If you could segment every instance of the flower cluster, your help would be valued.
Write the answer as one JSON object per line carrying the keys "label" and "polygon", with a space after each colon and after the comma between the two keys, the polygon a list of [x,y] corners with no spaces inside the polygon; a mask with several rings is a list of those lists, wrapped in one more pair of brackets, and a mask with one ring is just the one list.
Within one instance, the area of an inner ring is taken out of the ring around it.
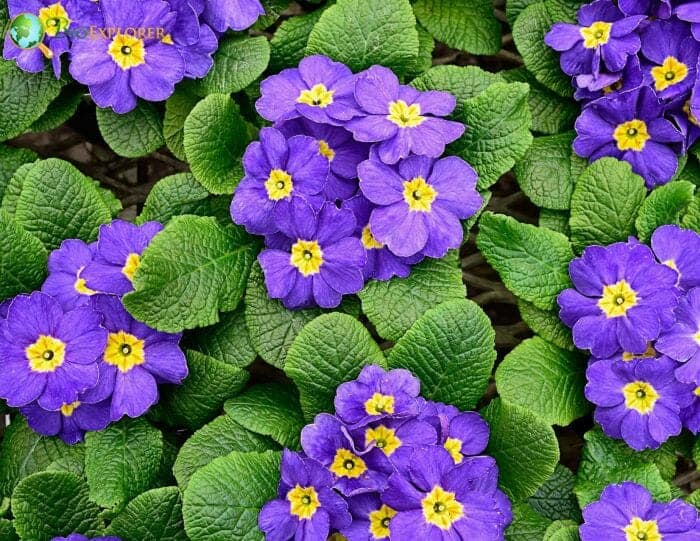
{"label": "flower cluster", "polygon": [[139,226],[117,220],[100,228],[98,240],[90,245],[75,239],[67,240],[49,256],[49,274],[40,291],[27,295],[19,295],[5,304],[0,312],[0,396],[12,407],[18,407],[34,431],[47,436],[59,435],[67,444],[81,442],[86,431],[99,430],[124,416],[135,417],[143,415],[158,399],[158,383],[179,384],[188,374],[187,362],[179,345],[180,335],[159,332],[136,320],[124,309],[120,297],[133,289],[132,279],[140,264],[140,256],[150,241],[162,228],[161,223],[149,222]]}
{"label": "flower cluster", "polygon": [[561,320],[573,330],[573,341],[578,348],[590,350],[592,354],[587,371],[586,397],[596,405],[595,418],[609,437],[624,439],[633,449],[657,448],[670,437],[679,434],[684,426],[694,433],[700,432],[700,261],[696,258],[700,250],[700,233],[665,224],[654,231],[650,247],[631,237],[627,243],[587,247],[581,256],[570,263],[569,271],[574,287],[563,291],[558,298]]}
{"label": "flower cluster", "polygon": [[693,506],[678,499],[665,503],[653,502],[652,497],[648,490],[642,486],[631,482],[624,482],[620,484],[606,486],[598,500],[586,506],[583,510],[584,523],[579,528],[581,541],[599,541],[605,539],[615,540],[619,539],[657,541],[666,540],[691,541],[700,539],[700,520],[697,509]]}
{"label": "flower cluster", "polygon": [[700,137],[700,95],[695,91],[698,77],[697,63],[700,50],[700,3],[663,0],[622,0],[616,3],[611,0],[597,0],[580,8],[578,12],[578,24],[556,23],[545,37],[545,42],[561,54],[560,62],[563,71],[572,77],[576,99],[583,101],[583,110],[576,123],[577,136],[573,147],[578,154],[591,160],[612,156],[630,163],[634,171],[644,178],[649,189],[670,181],[678,167],[678,155],[683,154]]}
{"label": "flower cluster", "polygon": [[138,97],[152,102],[165,100],[173,93],[175,84],[186,78],[200,78],[205,76],[213,65],[212,55],[217,49],[219,36],[228,29],[242,30],[251,26],[264,11],[259,0],[102,0],[98,3],[92,0],[8,0],[10,16],[15,17],[28,13],[37,16],[43,30],[36,45],[28,48],[14,39],[12,30],[6,35],[3,54],[5,59],[14,60],[21,69],[37,73],[45,68],[45,60],[50,59],[57,79],[61,72],[61,55],[68,53],[70,60],[69,71],[77,81],[88,86],[95,103],[101,107],[112,107],[116,113],[126,113],[136,106]]}
{"label": "flower cluster", "polygon": [[231,206],[232,219],[252,233],[265,236],[267,249],[259,256],[269,294],[291,309],[313,306],[336,307],[344,294],[357,293],[368,279],[387,280],[394,276],[407,277],[411,266],[425,257],[439,258],[460,245],[463,236],[460,220],[473,216],[483,202],[476,188],[477,175],[470,165],[458,157],[441,157],[447,144],[462,136],[465,125],[442,118],[454,111],[456,99],[446,92],[423,92],[400,84],[393,71],[377,65],[355,76],[346,65],[319,55],[304,58],[297,68],[285,70],[263,81],[256,111],[275,126],[261,129],[259,140],[250,144],[243,157],[244,178],[237,188]]}
{"label": "flower cluster", "polygon": [[259,525],[269,541],[314,541],[326,539],[331,532],[349,541],[423,538],[437,541],[444,540],[496,541],[504,539],[504,531],[512,519],[510,501],[497,487],[498,469],[493,458],[483,455],[489,436],[489,426],[476,412],[461,412],[452,406],[427,401],[419,397],[420,382],[406,370],[385,371],[377,366],[364,367],[358,378],[339,387],[335,399],[336,415],[319,414],[311,425],[304,427],[301,436],[303,453],[283,452],[278,498],[267,503],[260,512]]}

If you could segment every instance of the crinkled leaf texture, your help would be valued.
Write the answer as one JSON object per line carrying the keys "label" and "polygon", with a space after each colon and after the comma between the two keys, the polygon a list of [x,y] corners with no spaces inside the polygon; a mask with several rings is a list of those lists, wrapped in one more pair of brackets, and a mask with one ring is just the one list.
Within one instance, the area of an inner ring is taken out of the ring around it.
{"label": "crinkled leaf texture", "polygon": [[263,536],[257,527],[257,519],[260,508],[269,500],[275,497],[279,476],[280,453],[271,451],[243,453],[235,451],[228,455],[216,459],[193,475],[185,491],[183,498],[183,512],[186,532],[191,541],[262,541]]}

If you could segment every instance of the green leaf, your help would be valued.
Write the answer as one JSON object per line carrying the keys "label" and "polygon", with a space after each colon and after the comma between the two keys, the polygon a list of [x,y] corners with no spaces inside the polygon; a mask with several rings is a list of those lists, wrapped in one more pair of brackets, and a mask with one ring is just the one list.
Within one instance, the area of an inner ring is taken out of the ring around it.
{"label": "green leaf", "polygon": [[141,494],[134,499],[115,517],[107,530],[106,535],[118,536],[123,541],[189,541],[184,531],[184,524],[182,516],[182,504],[179,490],[175,487],[166,487],[148,491]]}
{"label": "green leaf", "polygon": [[101,186],[97,180],[91,180],[97,189],[100,196],[102,200],[108,209],[112,218],[116,218],[123,209],[121,201],[108,189]]}
{"label": "green leaf", "polygon": [[276,31],[270,42],[271,51],[270,56],[269,70],[276,73],[284,68],[297,66],[304,56],[309,36],[313,27],[318,22],[323,10],[318,10],[307,14],[290,18],[282,22]]}
{"label": "green leaf", "polygon": [[173,472],[181,489],[184,490],[193,474],[216,458],[226,455],[233,451],[248,452],[253,451],[278,450],[279,446],[270,438],[252,432],[244,428],[227,415],[222,415],[217,418],[194,433],[182,446],[174,464]]}
{"label": "green leaf", "polygon": [[556,521],[552,523],[545,533],[543,541],[580,541],[579,532],[579,525],[575,522],[567,520],[568,521]]}
{"label": "green leaf", "polygon": [[700,509],[700,489],[695,489],[690,495],[685,498],[685,501],[690,504],[695,506],[696,508]]}
{"label": "green leaf", "polygon": [[568,237],[570,234],[569,224],[570,214],[568,211],[561,211],[546,209],[540,209],[540,211],[538,223],[540,227],[544,227],[563,234]]}
{"label": "green leaf", "polygon": [[506,541],[527,541],[542,540],[545,533],[552,521],[538,514],[528,503],[522,502],[517,502],[513,504],[513,520],[510,526],[506,529],[505,536]]}
{"label": "green leaf", "polygon": [[267,28],[277,21],[283,12],[289,8],[289,0],[260,0],[260,1],[266,14],[260,16],[252,28],[255,31],[259,31]]}
{"label": "green leaf", "polygon": [[255,385],[236,397],[229,399],[224,406],[226,413],[236,420],[243,427],[255,433],[269,436],[286,448],[299,449],[300,445],[300,433],[305,424],[296,388],[287,384],[275,383]]}
{"label": "green leaf", "polygon": [[158,221],[165,224],[174,216],[189,214],[200,216],[213,216],[223,223],[230,223],[231,218],[229,212],[231,196],[213,196],[198,182],[191,173],[180,173],[163,178],[153,186],[146,199],[143,210],[137,220],[138,223],[144,223],[148,221]]}
{"label": "green leaf", "polygon": [[278,368],[283,368],[287,352],[293,341],[303,326],[322,313],[318,308],[294,311],[285,309],[279,300],[270,299],[265,285],[262,271],[257,261],[251,270],[245,298],[245,318],[251,341],[258,354],[268,363]]}
{"label": "green leaf", "polygon": [[256,80],[267,68],[270,57],[270,46],[265,36],[251,37],[236,35],[222,40],[214,56],[214,66],[204,78],[195,82],[192,86],[195,93],[202,96],[213,94],[229,94],[242,90]]}
{"label": "green leaf", "polygon": [[413,67],[415,58],[419,55],[419,41],[415,17],[408,0],[338,0],[335,5],[328,7],[312,30],[308,42],[306,54],[323,54],[348,65],[355,73],[376,64],[380,64],[402,74]]}
{"label": "green leaf", "polygon": [[3,198],[4,194],[6,188],[16,171],[22,164],[26,164],[34,162],[38,157],[36,153],[28,149],[11,147],[0,144],[0,202]]}
{"label": "green leaf", "polygon": [[495,333],[487,316],[480,307],[466,298],[443,303],[425,313],[404,335],[391,350],[388,357],[389,368],[406,368],[421,380],[421,395],[428,399],[452,404],[463,410],[472,410],[486,390],[496,357],[495,344]]}
{"label": "green leaf", "polygon": [[505,356],[496,373],[496,384],[502,399],[506,402],[527,408],[550,424],[566,426],[589,411],[591,406],[584,397],[585,375],[587,360],[577,353],[564,350],[538,337],[534,337],[523,342]]}
{"label": "green leaf", "polygon": [[184,493],[183,511],[187,535],[193,541],[262,541],[263,537],[257,526],[257,518],[260,508],[269,500],[275,497],[279,476],[280,453],[268,451],[263,453],[245,453],[233,452],[227,456],[216,459],[196,473],[192,478]]}
{"label": "green leaf", "polygon": [[432,67],[433,55],[433,51],[435,47],[435,42],[432,36],[424,29],[419,25],[417,25],[416,29],[418,33],[419,43],[419,48],[417,56],[413,60],[412,64],[406,71],[406,78],[410,78],[415,77],[427,71]]}
{"label": "green leaf", "polygon": [[635,219],[647,192],[642,178],[633,173],[628,163],[612,158],[602,158],[585,169],[578,180],[571,201],[571,214],[570,223],[572,243],[577,251],[582,251],[587,245],[598,244],[605,245],[620,241],[626,241],[629,235],[635,234]]}
{"label": "green leaf", "polygon": [[494,399],[482,413],[490,426],[490,439],[486,454],[493,456],[498,463],[500,484],[505,493],[515,502],[531,497],[553,473],[559,458],[559,450],[557,440],[552,427],[528,410],[517,406],[504,403],[499,399]]}
{"label": "green leaf", "polygon": [[700,195],[696,195],[693,199],[689,205],[685,214],[682,219],[681,223],[682,227],[692,229],[700,233]]}
{"label": "green leaf", "polygon": [[40,240],[28,233],[16,223],[12,219],[5,211],[0,210],[0,299],[5,299],[24,292],[30,292],[40,287],[46,275],[46,266],[48,254]]}
{"label": "green leaf", "polygon": [[551,230],[521,223],[510,217],[486,212],[481,217],[477,245],[490,265],[498,272],[506,287],[519,297],[544,310],[554,309],[557,295],[564,289],[570,286],[568,266],[573,257],[571,246],[567,238],[563,235]]}
{"label": "green leaf", "polygon": [[0,499],[4,496],[10,496],[16,485],[25,477],[45,470],[56,461],[71,456],[76,456],[82,459],[84,452],[83,446],[69,446],[65,444],[58,438],[50,438],[39,435],[30,428],[23,417],[18,417],[6,428],[0,447]]}
{"label": "green leaf", "polygon": [[371,364],[386,365],[384,355],[363,325],[351,316],[339,313],[322,314],[303,327],[289,349],[284,368],[285,372],[294,382],[299,389],[301,406],[305,419],[309,422],[317,413],[333,410],[333,400],[337,385],[356,377],[365,365]]}
{"label": "green leaf", "polygon": [[88,489],[84,479],[75,474],[67,472],[40,472],[23,479],[14,490],[12,501],[12,509],[15,517],[14,527],[22,539],[34,541],[48,541],[57,536],[66,536],[76,532],[92,537],[102,529],[103,523],[99,516],[100,508],[90,501]]}
{"label": "green leaf", "polygon": [[501,74],[488,72],[476,66],[465,66],[444,65],[433,67],[412,81],[411,85],[422,91],[436,90],[452,93],[457,99],[457,105],[450,118],[461,119],[464,114],[465,102],[479,95],[494,83],[503,82]]}
{"label": "green leaf", "polygon": [[660,455],[658,451],[635,452],[622,441],[608,438],[598,427],[584,434],[585,444],[582,457],[577,476],[574,490],[581,508],[598,499],[603,489],[609,484],[625,481],[632,481],[644,485],[652,493],[654,500],[667,501],[671,499],[671,488],[668,482],[664,480],[654,459]]}
{"label": "green leaf", "polygon": [[86,449],[86,475],[90,489],[90,498],[103,507],[110,508],[123,506],[127,502],[150,487],[157,475],[163,451],[163,437],[161,432],[152,426],[144,418],[134,419],[126,418],[100,432],[88,432],[85,439]]}
{"label": "green leaf", "polygon": [[19,538],[14,528],[12,521],[5,519],[0,519],[0,541],[19,541]]}
{"label": "green leaf", "polygon": [[59,95],[48,105],[46,112],[29,126],[28,130],[32,132],[40,132],[49,131],[59,127],[68,121],[75,113],[83,97],[84,92],[80,87],[73,85],[69,85],[62,88]]}
{"label": "green leaf", "polygon": [[668,224],[680,225],[680,218],[693,199],[696,185],[688,181],[674,181],[653,190],[643,203],[635,222],[639,240],[648,243],[654,230],[661,225]]}
{"label": "green leaf", "polygon": [[126,308],[139,320],[161,331],[174,332],[199,326],[206,326],[218,322],[218,311],[234,311],[242,297],[249,272],[257,250],[256,241],[234,225],[223,227],[213,218],[189,216],[179,216],[172,219],[161,233],[154,238],[142,255],[142,262],[134,277],[135,291],[125,296],[123,300]]}
{"label": "green leaf", "polygon": [[187,117],[200,99],[189,91],[181,88],[176,90],[172,96],[165,103],[165,111],[163,121],[163,136],[165,143],[174,156],[183,161],[186,161],[186,155],[184,145],[184,125]]}
{"label": "green leaf", "polygon": [[362,309],[381,337],[395,342],[429,309],[449,300],[464,298],[466,294],[457,253],[451,251],[443,260],[427,259],[412,267],[410,276],[406,278],[394,278],[388,281],[369,281],[359,294],[362,304]]}
{"label": "green leaf", "polygon": [[466,51],[473,54],[488,55],[497,53],[501,47],[501,27],[494,15],[493,4],[491,0],[418,0],[413,7],[417,19],[437,40],[444,43],[450,47]]}
{"label": "green leaf", "polygon": [[185,121],[184,130],[184,147],[187,158],[194,175],[200,183],[212,193],[221,194],[231,194],[243,175],[241,159],[249,140],[246,124],[239,113],[236,105],[227,94],[212,94],[196,104]]}
{"label": "green leaf", "polygon": [[571,198],[576,181],[585,167],[587,162],[573,153],[571,145],[574,137],[574,133],[568,132],[563,134],[535,138],[532,144],[523,157],[516,165],[514,170],[518,183],[523,191],[534,204],[540,207],[559,210],[569,210],[571,203]]}
{"label": "green leaf", "polygon": [[528,501],[535,511],[551,520],[572,520],[578,522],[581,520],[581,512],[573,492],[575,480],[574,474],[567,468],[558,463],[555,470],[552,475],[537,491]]}
{"label": "green leaf", "polygon": [[544,0],[548,12],[553,21],[561,21],[569,23],[576,23],[577,21],[576,15],[579,8],[586,2],[583,0]]}
{"label": "green leaf", "polygon": [[5,189],[0,209],[5,211],[12,216],[15,215],[17,203],[20,197],[24,180],[37,162],[21,164],[10,179]]}
{"label": "green leaf", "polygon": [[575,347],[573,343],[571,329],[563,324],[556,312],[543,310],[519,298],[518,307],[523,321],[537,334],[549,342],[563,349],[570,351],[574,351]]}
{"label": "green leaf", "polygon": [[550,29],[553,22],[544,3],[540,2],[528,6],[519,14],[513,26],[512,32],[514,41],[518,50],[522,56],[526,67],[541,84],[563,97],[571,97],[573,93],[570,78],[561,69],[559,61],[559,54],[547,46],[544,42],[544,36]]}
{"label": "green leaf", "polygon": [[199,428],[212,419],[221,412],[224,402],[241,391],[250,377],[249,373],[245,370],[195,351],[187,350],[187,357],[189,374],[182,384],[163,392],[163,397],[159,403],[158,410],[164,421],[173,426],[183,426],[193,429]]}
{"label": "green leaf", "polygon": [[239,306],[235,311],[221,314],[219,323],[202,329],[188,335],[186,341],[187,347],[234,366],[243,368],[251,364],[256,359],[256,353],[251,342],[248,330],[245,323],[243,306]]}
{"label": "green leaf", "polygon": [[45,113],[49,105],[59,94],[63,84],[61,80],[57,80],[51,70],[44,70],[39,73],[27,73],[16,66],[14,61],[0,60],[0,124],[0,142],[10,139],[23,133],[39,118]]}
{"label": "green leaf", "polygon": [[25,176],[16,209],[15,217],[18,223],[41,240],[48,249],[57,248],[65,238],[78,238],[88,242],[96,239],[99,226],[112,220],[111,211],[92,180],[84,175],[71,164],[62,160],[51,158],[35,163]]}
{"label": "green leaf", "polygon": [[527,83],[530,87],[528,102],[532,117],[531,130],[548,134],[555,134],[572,129],[581,107],[571,99],[560,96],[543,85],[525,68],[512,69],[501,73],[502,77],[508,82],[520,82]]}
{"label": "green leaf", "polygon": [[478,188],[485,189],[491,186],[519,160],[523,157],[533,139],[530,132],[531,116],[527,100],[529,89],[528,85],[523,83],[494,83],[479,95],[463,103],[464,111],[461,120],[468,128],[462,137],[450,146],[451,151],[457,153],[475,168],[479,175]]}
{"label": "green leaf", "polygon": [[508,24],[512,27],[515,21],[521,12],[528,6],[534,3],[541,2],[543,0],[507,0],[505,4],[506,11],[506,15],[508,22]]}
{"label": "green leaf", "polygon": [[163,133],[163,119],[160,112],[152,102],[139,101],[135,109],[125,114],[118,114],[109,109],[97,108],[97,121],[102,136],[113,151],[121,156],[132,158],[144,156],[151,153],[165,144]]}

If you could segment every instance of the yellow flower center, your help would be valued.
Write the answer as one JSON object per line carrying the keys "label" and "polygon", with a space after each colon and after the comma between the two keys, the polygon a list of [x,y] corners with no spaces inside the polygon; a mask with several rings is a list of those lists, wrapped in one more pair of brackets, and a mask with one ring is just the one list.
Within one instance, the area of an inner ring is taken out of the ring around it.
{"label": "yellow flower center", "polygon": [[169,45],[173,45],[174,43],[170,34],[166,34],[161,40],[162,43]]}
{"label": "yellow flower center", "polygon": [[369,224],[363,228],[361,237],[361,241],[365,249],[380,249],[384,247],[384,244],[380,243],[374,236],[371,231]]}
{"label": "yellow flower center", "polygon": [[125,264],[122,269],[122,274],[124,274],[129,280],[133,282],[134,275],[137,270],[140,266],[141,262],[140,255],[135,253],[130,253],[127,258]]}
{"label": "yellow flower center", "polygon": [[76,280],[74,283],[74,287],[75,291],[82,295],[86,295],[90,296],[96,294],[97,292],[91,289],[86,286],[86,282],[80,275],[84,267],[80,267],[78,271],[76,276]]}
{"label": "yellow flower center", "polygon": [[448,451],[456,465],[459,464],[463,461],[463,456],[461,451],[462,445],[462,441],[456,438],[447,438],[444,444],[444,448]]}
{"label": "yellow flower center", "polygon": [[60,340],[48,335],[40,335],[38,339],[32,344],[26,347],[25,354],[32,371],[42,373],[49,372],[53,372],[62,365],[65,359],[65,354],[66,344]]}
{"label": "yellow flower center", "polygon": [[598,21],[587,27],[581,28],[580,33],[584,41],[584,48],[593,49],[599,46],[607,44],[610,38],[612,23],[608,22]]}
{"label": "yellow flower center", "polygon": [[623,352],[622,356],[622,360],[628,362],[636,359],[655,358],[657,353],[653,346],[651,342],[647,344],[647,348],[645,352],[641,354],[637,354],[629,352]]}
{"label": "yellow flower center", "polygon": [[699,397],[700,397],[700,386],[699,386],[694,389],[694,394]]}
{"label": "yellow flower center", "polygon": [[363,459],[346,449],[342,448],[337,450],[336,454],[329,470],[338,477],[357,478],[364,474],[367,470],[367,467]]}
{"label": "yellow flower center", "polygon": [[694,339],[699,346],[700,344],[700,330],[698,330],[698,332],[694,335]]}
{"label": "yellow flower center", "polygon": [[315,85],[309,90],[303,90],[299,95],[296,101],[299,103],[303,103],[311,106],[324,108],[333,103],[333,95],[336,90],[329,90],[322,84],[320,83]]}
{"label": "yellow flower center", "polygon": [[644,149],[646,143],[650,138],[647,129],[646,123],[641,120],[635,119],[623,123],[617,126],[613,134],[613,137],[617,144],[618,149],[622,151],[628,150],[641,151]]}
{"label": "yellow flower center", "polygon": [[683,112],[687,115],[689,122],[690,122],[694,125],[700,127],[700,121],[692,114],[690,100],[688,100],[684,103],[683,108]]}
{"label": "yellow flower center", "polygon": [[637,297],[636,293],[631,287],[627,281],[623,279],[612,285],[607,285],[604,287],[603,294],[597,305],[605,314],[608,318],[612,318],[624,316],[628,310],[637,304]]}
{"label": "yellow flower center", "polygon": [[308,241],[300,239],[292,246],[290,260],[291,264],[297,268],[302,275],[306,277],[318,273],[324,262],[323,253],[317,241]]}
{"label": "yellow flower center", "polygon": [[278,169],[273,169],[264,184],[268,195],[268,198],[273,201],[276,201],[290,197],[293,190],[293,184],[292,177],[285,171]]}
{"label": "yellow flower center", "polygon": [[401,128],[411,128],[419,126],[425,119],[425,117],[421,116],[421,109],[419,104],[413,104],[409,106],[405,101],[400,99],[389,104],[389,113],[386,118]]}
{"label": "yellow flower center", "polygon": [[319,140],[319,150],[320,154],[326,157],[329,161],[333,161],[335,156],[335,152],[329,145],[325,140]]}
{"label": "yellow flower center", "polygon": [[370,532],[374,539],[387,539],[390,535],[390,524],[391,520],[397,513],[395,510],[384,504],[380,509],[369,513],[370,527]]}
{"label": "yellow flower center", "polygon": [[443,490],[440,486],[435,486],[432,490],[422,501],[423,514],[426,521],[444,530],[449,530],[454,522],[462,518],[464,514],[462,505],[457,501],[454,493]]}
{"label": "yellow flower center", "polygon": [[657,521],[653,520],[645,521],[635,516],[628,525],[624,529],[626,536],[626,541],[662,541],[662,536],[659,532]]}
{"label": "yellow flower center", "polygon": [[291,489],[287,494],[287,499],[290,503],[290,512],[300,519],[311,519],[314,515],[321,505],[318,498],[318,495],[314,487],[302,487],[297,484],[295,488]]}
{"label": "yellow flower center", "polygon": [[432,204],[439,193],[420,176],[404,182],[404,189],[403,193],[404,199],[411,211],[422,212],[430,212]]}
{"label": "yellow flower center", "polygon": [[652,67],[651,74],[655,84],[656,91],[663,91],[665,89],[681,82],[687,77],[689,71],[687,65],[681,62],[673,56],[667,56],[661,66]]}
{"label": "yellow flower center", "polygon": [[365,411],[370,415],[376,416],[386,414],[394,414],[394,397],[391,395],[386,395],[376,392],[365,403]]}
{"label": "yellow flower center", "polygon": [[366,431],[365,442],[366,446],[374,445],[376,447],[382,450],[386,456],[390,456],[401,446],[402,442],[396,435],[396,430],[388,428],[383,425],[381,425],[375,428],[368,428]]}
{"label": "yellow flower center", "polygon": [[72,416],[72,415],[74,411],[81,403],[80,401],[75,401],[69,404],[67,403],[61,406],[60,411],[63,416],[68,417]]}
{"label": "yellow flower center", "polygon": [[606,95],[616,91],[620,90],[624,84],[622,79],[621,79],[616,82],[603,88],[603,93]]}
{"label": "yellow flower center", "polygon": [[635,381],[624,386],[622,390],[625,400],[625,406],[629,409],[633,409],[642,414],[650,413],[659,397],[658,393],[651,384],[641,381]]}
{"label": "yellow flower center", "polygon": [[104,361],[109,364],[117,367],[122,373],[126,373],[136,366],[143,364],[145,361],[144,342],[133,335],[120,330],[119,332],[109,334],[104,355]]}
{"label": "yellow flower center", "polygon": [[49,6],[41,8],[39,11],[38,17],[44,28],[46,35],[53,37],[69,28],[71,21],[66,11],[61,4],[61,2],[57,2]]}
{"label": "yellow flower center", "polygon": [[117,34],[112,41],[108,48],[108,52],[116,64],[124,71],[136,67],[145,63],[146,50],[143,40],[126,34]]}

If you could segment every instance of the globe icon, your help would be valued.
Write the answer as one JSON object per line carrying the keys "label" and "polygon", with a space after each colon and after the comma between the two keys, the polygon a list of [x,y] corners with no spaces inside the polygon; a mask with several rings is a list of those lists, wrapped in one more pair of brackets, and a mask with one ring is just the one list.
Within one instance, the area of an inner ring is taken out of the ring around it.
{"label": "globe icon", "polygon": [[44,37],[44,28],[40,20],[35,14],[25,13],[19,15],[13,19],[10,25],[9,35],[13,43],[17,46],[23,49],[30,49],[38,46],[42,41]]}

